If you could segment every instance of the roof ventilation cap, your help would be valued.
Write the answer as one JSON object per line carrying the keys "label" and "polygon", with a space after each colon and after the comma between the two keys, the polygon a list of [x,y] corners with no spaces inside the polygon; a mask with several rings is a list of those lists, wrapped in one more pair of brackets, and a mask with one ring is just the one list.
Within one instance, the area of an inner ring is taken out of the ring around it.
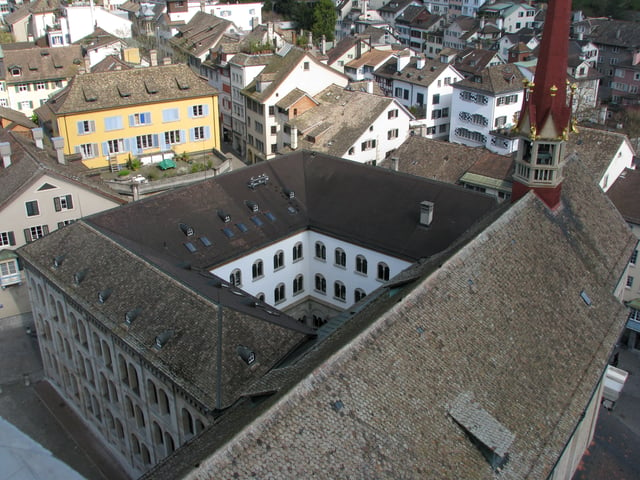
{"label": "roof ventilation cap", "polygon": [[269,176],[264,173],[255,177],[251,177],[248,183],[248,187],[252,189],[254,189],[258,186],[262,185],[266,185],[269,180]]}
{"label": "roof ventilation cap", "polygon": [[53,268],[57,268],[61,266],[64,260],[65,256],[66,255],[58,255],[53,258]]}
{"label": "roof ventilation cap", "polygon": [[87,272],[86,268],[75,273],[73,278],[76,285],[79,285],[84,279],[86,276]]}
{"label": "roof ventilation cap", "polygon": [[218,210],[217,213],[219,217],[223,222],[227,223],[231,221],[231,219],[230,215],[226,213],[222,210]]}
{"label": "roof ventilation cap", "polygon": [[98,301],[101,303],[105,303],[108,299],[110,296],[112,292],[111,289],[103,289],[105,290],[101,290],[98,294]]}
{"label": "roof ventilation cap", "polygon": [[186,224],[180,222],[179,227],[186,236],[189,237],[193,236],[195,232],[194,233],[194,229]]}
{"label": "roof ventilation cap", "polygon": [[126,325],[131,325],[139,315],[141,311],[141,309],[140,308],[136,308],[131,310],[130,310],[125,313],[125,319],[124,321]]}
{"label": "roof ventilation cap", "polygon": [[295,193],[293,190],[286,188],[284,188],[283,191],[286,197],[290,199],[296,198],[295,197]]}
{"label": "roof ventilation cap", "polygon": [[167,330],[156,336],[156,337],[154,346],[158,349],[161,349],[169,340],[172,336],[174,332],[173,330]]}
{"label": "roof ventilation cap", "polygon": [[249,209],[253,212],[257,212],[259,211],[259,207],[257,203],[253,201],[247,201],[246,204]]}
{"label": "roof ventilation cap", "polygon": [[256,358],[255,352],[253,351],[249,348],[245,346],[239,345],[237,348],[237,353],[240,357],[247,365],[251,365],[255,362]]}

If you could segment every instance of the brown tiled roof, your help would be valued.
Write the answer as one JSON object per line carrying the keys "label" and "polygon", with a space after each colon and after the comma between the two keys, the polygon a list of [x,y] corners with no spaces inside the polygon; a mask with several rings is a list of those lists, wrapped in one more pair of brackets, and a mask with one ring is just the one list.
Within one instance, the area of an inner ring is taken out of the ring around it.
{"label": "brown tiled roof", "polygon": [[498,65],[489,67],[477,73],[474,77],[463,80],[454,84],[454,88],[461,88],[484,92],[494,95],[498,94],[522,91],[524,88],[523,81],[525,77],[518,68],[510,64]]}
{"label": "brown tiled roof", "polygon": [[4,119],[8,120],[13,123],[31,129],[38,126],[23,113],[6,107],[0,107],[0,117]]}
{"label": "brown tiled roof", "polygon": [[561,207],[552,213],[532,193],[524,197],[461,249],[433,265],[422,265],[423,278],[390,297],[382,291],[330,337],[284,373],[279,389],[273,382],[263,387],[279,393],[258,406],[246,402],[146,475],[161,480],[186,475],[226,478],[366,478],[413,479],[436,478],[495,479],[497,475],[464,430],[451,417],[461,397],[468,399],[510,435],[509,459],[498,474],[502,478],[548,478],[591,398],[626,319],[625,307],[611,295],[636,241],[621,217],[577,161],[568,162]]}
{"label": "brown tiled roof", "polygon": [[347,36],[339,41],[332,49],[327,52],[328,59],[326,64],[331,65],[340,58],[348,51],[355,46],[357,41],[360,41],[354,36]]}
{"label": "brown tiled roof", "polygon": [[632,169],[626,169],[611,186],[606,193],[610,199],[624,218],[627,221],[636,225],[640,225],[640,171]]}
{"label": "brown tiled roof", "polygon": [[58,115],[63,114],[112,108],[119,106],[139,105],[179,99],[214,95],[218,92],[204,80],[193,72],[186,64],[164,65],[126,70],[79,74],[59,93],[38,110],[47,108]]}
{"label": "brown tiled roof", "polygon": [[[62,47],[50,48],[41,48],[35,47],[23,49],[9,49],[4,52],[2,75],[6,82],[11,85],[19,83],[42,81],[52,81],[64,79],[69,79],[75,75],[80,67],[84,68],[84,63],[81,46],[77,45],[71,45]],[[21,67],[21,76],[14,76],[10,73],[13,66]]]}
{"label": "brown tiled roof", "polygon": [[91,67],[91,73],[95,73],[118,70],[128,70],[134,67],[122,60],[118,57],[114,55],[109,55]]}
{"label": "brown tiled roof", "polygon": [[460,52],[457,56],[454,64],[455,68],[466,76],[480,74],[496,56],[498,52],[494,50],[481,49],[477,48],[469,48]]}
{"label": "brown tiled roof", "polygon": [[229,31],[233,26],[232,22],[201,11],[198,11],[187,24],[178,28],[178,34],[168,41],[174,47],[189,55],[199,57],[205,53],[211,48],[214,48],[223,36],[225,32]]}
{"label": "brown tiled roof", "polygon": [[425,66],[421,69],[417,68],[417,59],[414,58],[404,67],[400,73],[397,72],[397,59],[389,59],[384,65],[374,72],[374,76],[395,80],[400,80],[404,82],[420,85],[427,86],[434,82],[437,77],[451,65],[428,59],[425,60]]}
{"label": "brown tiled roof", "polygon": [[415,135],[410,137],[388,158],[381,163],[382,167],[391,168],[391,157],[398,158],[398,170],[409,174],[449,183],[456,184],[459,180],[475,163],[485,159],[489,162],[501,160],[501,156],[482,148],[470,147],[438,140],[429,139]]}
{"label": "brown tiled roof", "polygon": [[119,42],[126,46],[126,43],[121,39],[109,33],[100,27],[96,27],[96,29],[90,34],[79,40],[73,43],[81,45],[87,49],[91,49],[92,48],[96,49],[104,46],[113,44]]}
{"label": "brown tiled roof", "polygon": [[344,65],[352,68],[358,68],[364,65],[369,65],[375,67],[395,53],[395,51],[391,50],[383,50],[373,49],[361,55],[361,57],[352,60]]}

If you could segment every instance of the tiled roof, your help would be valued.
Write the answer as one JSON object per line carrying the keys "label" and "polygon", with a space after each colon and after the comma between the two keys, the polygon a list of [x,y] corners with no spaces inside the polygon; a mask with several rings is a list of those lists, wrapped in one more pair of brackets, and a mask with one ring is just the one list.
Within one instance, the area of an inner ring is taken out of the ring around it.
{"label": "tiled roof", "polygon": [[414,0],[391,0],[382,7],[378,9],[378,12],[396,13],[408,7]]}
{"label": "tiled roof", "polygon": [[11,149],[11,165],[7,168],[0,167],[0,209],[4,207],[11,199],[43,174],[51,175],[63,179],[68,182],[77,183],[118,203],[125,203],[122,199],[101,183],[88,175],[89,171],[79,162],[66,165],[58,164],[56,154],[45,141],[44,149],[37,148],[33,140],[25,135],[2,129],[0,133],[0,142],[9,142]]}
{"label": "tiled roof", "polygon": [[[84,68],[84,62],[81,48],[78,44],[63,47],[49,48],[41,48],[35,47],[23,49],[4,49],[4,57],[2,65],[2,76],[8,84],[13,84],[29,82],[69,79],[75,75],[80,67]],[[19,66],[22,73],[18,76],[13,76],[10,69],[15,66]]]}
{"label": "tiled roof", "polygon": [[425,86],[430,86],[442,72],[451,65],[434,60],[426,59],[424,68],[419,69],[417,66],[417,59],[414,58],[404,67],[400,73],[397,72],[397,59],[389,59],[384,65],[374,72],[375,76],[393,80],[397,80],[413,84]]}
{"label": "tiled roof", "polygon": [[467,48],[459,53],[457,56],[454,64],[455,68],[466,76],[473,75],[480,73],[485,69],[490,62],[492,62],[498,53],[497,51],[477,48]]}
{"label": "tiled roof", "polygon": [[189,55],[199,57],[205,53],[211,48],[214,48],[226,32],[233,28],[233,23],[202,11],[198,11],[187,24],[178,28],[178,34],[168,41],[174,47]]}
{"label": "tiled roof", "polygon": [[[382,293],[333,335],[288,370],[285,379],[274,397],[257,406],[245,402],[198,438],[147,474],[146,478],[167,479],[187,474],[203,478],[344,478],[442,478],[495,479],[497,475],[462,428],[453,421],[449,413],[461,395],[467,395],[488,420],[487,425],[499,425],[509,458],[498,476],[505,479],[548,478],[593,393],[625,321],[625,307],[611,295],[636,241],[620,216],[576,160],[567,163],[561,208],[551,213],[534,194],[528,194],[461,249],[434,265],[424,264],[422,279],[389,297]],[[592,301],[589,306],[580,295],[584,291]]]}
{"label": "tiled roof", "polygon": [[626,169],[611,186],[607,191],[607,195],[619,211],[625,220],[636,225],[640,225],[640,171],[633,169]]}
{"label": "tiled roof", "polygon": [[582,22],[589,27],[585,33],[585,38],[590,40],[596,44],[630,48],[636,48],[640,35],[640,23],[630,21],[614,20],[610,18],[593,18]]}
{"label": "tiled roof", "polygon": [[393,102],[392,98],[374,95],[358,91],[345,89],[336,85],[332,85],[315,96],[320,105],[310,109],[287,122],[291,125],[297,127],[301,136],[298,144],[299,148],[307,148],[337,156],[344,156],[353,144]]}
{"label": "tiled roof", "polygon": [[60,0],[37,0],[29,4],[29,8],[32,13],[50,13],[55,12],[62,7]]}
{"label": "tiled roof", "polygon": [[107,32],[100,27],[96,27],[96,29],[90,34],[79,40],[73,43],[81,45],[88,49],[94,48],[95,49],[105,46],[117,43],[122,43],[123,45],[127,45],[123,40]]}
{"label": "tiled roof", "polygon": [[453,85],[455,89],[469,89],[494,95],[498,94],[522,91],[524,87],[523,82],[524,76],[518,68],[510,64],[487,67],[472,78],[466,79],[456,83]]}
{"label": "tiled roof", "polygon": [[354,36],[347,36],[339,41],[332,49],[327,52],[328,59],[327,64],[330,65],[332,64],[340,58],[348,51],[356,45],[356,41],[361,41]]}
{"label": "tiled roof", "polygon": [[276,106],[285,110],[288,110],[294,103],[298,102],[301,98],[306,96],[316,103],[318,102],[310,96],[305,92],[299,88],[295,88],[290,92],[279,100],[276,104]]}
{"label": "tiled roof", "polygon": [[[411,136],[390,156],[398,158],[398,170],[409,174],[449,183],[456,184],[462,176],[475,164],[482,161],[488,163],[502,163],[502,156],[493,153],[486,149],[471,147],[439,140],[428,139],[420,136]],[[391,168],[390,157],[381,163],[382,167]]]}
{"label": "tiled roof", "polygon": [[126,70],[82,74],[74,77],[67,87],[47,102],[41,109],[47,108],[60,115],[77,112],[90,111],[119,106],[141,105],[149,103],[187,98],[216,95],[217,91],[204,80],[193,72],[187,65],[164,65]]}
{"label": "tiled roof", "polygon": [[95,73],[118,70],[128,70],[134,67],[122,60],[118,57],[114,55],[109,55],[91,67],[91,73]]}
{"label": "tiled roof", "polygon": [[356,69],[364,65],[367,65],[375,67],[391,56],[395,53],[393,50],[383,50],[373,49],[361,55],[361,57],[352,60],[344,65],[347,67],[356,68]]}
{"label": "tiled roof", "polygon": [[4,119],[8,120],[13,123],[31,129],[38,126],[23,113],[6,107],[0,107],[0,117]]}

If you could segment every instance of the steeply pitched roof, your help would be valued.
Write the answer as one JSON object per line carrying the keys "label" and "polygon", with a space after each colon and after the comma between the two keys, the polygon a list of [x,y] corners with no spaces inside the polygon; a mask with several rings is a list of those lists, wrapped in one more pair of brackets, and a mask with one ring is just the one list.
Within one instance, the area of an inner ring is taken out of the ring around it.
{"label": "steeply pitched roof", "polygon": [[454,64],[455,68],[466,76],[475,75],[482,72],[494,59],[498,53],[497,51],[477,48],[467,48],[459,53],[457,56]]}
{"label": "steeply pitched roof", "polygon": [[96,27],[94,31],[90,34],[73,43],[81,45],[87,49],[97,49],[109,45],[116,43],[122,43],[123,45],[127,45],[123,40],[109,33],[100,27]]}
{"label": "steeply pitched roof", "polygon": [[640,225],[640,171],[633,169],[626,169],[616,180],[607,191],[607,195],[627,222],[632,223],[636,225]]}
{"label": "steeply pitched roof", "polygon": [[198,11],[187,24],[178,28],[178,34],[168,41],[171,45],[187,54],[195,57],[199,57],[215,46],[226,32],[233,28],[233,23],[229,21],[201,11]]}
{"label": "steeply pitched roof", "polygon": [[128,70],[134,67],[122,60],[118,57],[114,55],[109,55],[91,67],[91,73],[95,73],[118,70]]}
{"label": "steeply pitched roof", "polygon": [[[499,475],[505,478],[547,478],[555,465],[602,376],[613,344],[625,322],[626,310],[611,293],[637,240],[577,160],[568,162],[561,209],[552,213],[530,192],[460,250],[432,265],[424,264],[420,280],[389,298],[383,291],[343,327],[280,376],[280,386],[270,385],[276,396],[257,407],[245,402],[220,422],[150,472],[146,478],[167,479],[188,473],[206,476],[257,478],[266,475],[288,478],[338,478],[346,473],[358,478],[456,478],[495,479],[496,473],[458,423],[461,397],[508,434],[508,458]],[[581,342],[566,341],[580,334]]]}
{"label": "steeply pitched roof", "polygon": [[[4,49],[4,58],[2,64],[2,76],[8,84],[42,81],[51,81],[65,79],[69,79],[75,75],[80,67],[84,67],[82,51],[80,45],[72,45],[63,47],[49,48],[43,48],[35,47],[23,49]],[[11,74],[12,67],[20,67],[20,76],[15,76]]]}
{"label": "steeply pitched roof", "polygon": [[[0,118],[5,119],[12,123],[31,129],[38,126],[32,121],[24,115],[24,113],[5,107],[0,107]],[[5,127],[7,122],[2,122],[5,123]]]}
{"label": "steeply pitched roof", "polygon": [[165,65],[125,70],[78,74],[63,90],[49,100],[41,109],[46,107],[57,115],[111,108],[119,106],[141,105],[179,99],[216,95],[217,91],[198,76],[185,64]]}
{"label": "steeply pitched roof", "polygon": [[292,119],[287,123],[297,127],[301,137],[298,144],[299,148],[307,148],[337,156],[343,156],[358,138],[367,131],[372,124],[385,110],[393,102],[392,98],[374,95],[358,91],[345,89],[336,85],[332,85],[314,97],[321,104],[312,108]]}
{"label": "steeply pitched roof", "polygon": [[426,59],[425,64],[423,68],[418,68],[417,63],[417,59],[413,58],[402,70],[401,73],[397,72],[397,59],[389,59],[384,65],[374,72],[375,76],[389,79],[396,80],[418,85],[427,86],[431,85],[442,72],[451,65],[434,60]]}
{"label": "steeply pitched roof", "polygon": [[637,47],[640,36],[640,24],[637,22],[618,20],[607,18],[596,18],[586,20],[582,23],[588,28],[585,33],[585,37],[597,44],[629,48],[633,48]]}
{"label": "steeply pitched roof", "polygon": [[498,65],[489,67],[479,72],[473,77],[461,81],[454,84],[454,89],[469,89],[494,95],[512,92],[518,92],[523,90],[523,82],[524,76],[518,68],[510,64]]}

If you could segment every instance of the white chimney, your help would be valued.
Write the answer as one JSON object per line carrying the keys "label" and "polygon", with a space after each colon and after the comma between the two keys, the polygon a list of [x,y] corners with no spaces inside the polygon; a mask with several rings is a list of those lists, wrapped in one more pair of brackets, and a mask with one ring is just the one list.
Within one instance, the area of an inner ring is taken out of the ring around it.
{"label": "white chimney", "polygon": [[63,150],[64,146],[64,137],[52,137],[51,140],[54,148],[56,152],[57,158],[58,163],[65,165],[66,162]]}
{"label": "white chimney", "polygon": [[373,86],[373,80],[369,79],[366,82],[366,89],[367,93],[372,94],[374,89]]}
{"label": "white chimney", "polygon": [[40,149],[43,149],[43,129],[41,128],[33,128],[32,131],[33,138],[35,143],[36,147]]}
{"label": "white chimney", "polygon": [[89,73],[91,72],[91,63],[89,55],[87,54],[84,58],[84,67],[86,72]]}
{"label": "white chimney", "polygon": [[425,65],[425,57],[422,55],[418,55],[417,57],[417,61],[416,65],[417,69],[423,69]]}
{"label": "white chimney", "polygon": [[149,52],[150,58],[150,62],[151,66],[157,66],[158,64],[158,54],[157,50],[150,50]]}
{"label": "white chimney", "polygon": [[432,223],[433,217],[434,207],[434,203],[429,201],[422,201],[420,204],[420,217],[419,224],[422,226],[428,226]]}
{"label": "white chimney", "polygon": [[321,54],[324,55],[326,54],[326,36],[323,34],[321,38]]}
{"label": "white chimney", "polygon": [[395,157],[391,157],[391,169],[394,171],[398,171],[399,169],[399,158],[394,156]]}
{"label": "white chimney", "polygon": [[396,70],[397,72],[401,72],[409,63],[411,58],[410,52],[405,50],[405,51],[400,52],[397,58],[397,65]]}
{"label": "white chimney", "polygon": [[292,150],[296,150],[297,149],[298,131],[297,127],[293,126],[291,126],[291,138],[290,145]]}
{"label": "white chimney", "polygon": [[8,168],[11,164],[11,148],[10,143],[6,142],[2,142],[1,144],[0,142],[0,156],[1,156],[4,168]]}

